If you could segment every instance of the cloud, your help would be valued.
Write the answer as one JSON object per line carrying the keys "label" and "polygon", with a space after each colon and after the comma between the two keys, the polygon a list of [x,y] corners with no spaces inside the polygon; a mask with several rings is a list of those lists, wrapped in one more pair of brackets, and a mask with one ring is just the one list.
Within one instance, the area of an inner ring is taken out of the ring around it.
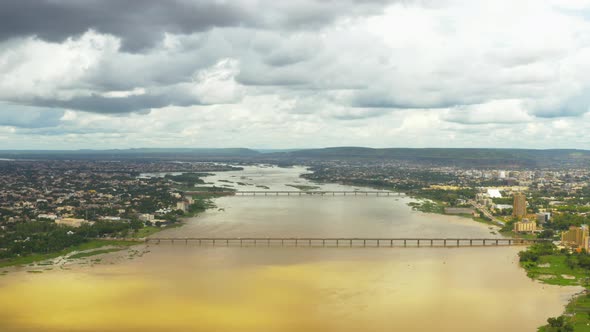
{"label": "cloud", "polygon": [[70,37],[81,35],[90,29],[120,37],[123,41],[123,49],[129,51],[141,51],[153,46],[164,37],[164,33],[181,34],[188,34],[205,31],[218,27],[230,27],[311,28],[327,24],[340,17],[375,14],[389,1],[370,1],[354,0],[334,1],[308,0],[293,2],[254,0],[236,0],[228,1],[206,0],[171,0],[167,1],[153,0],[89,0],[85,1],[71,0],[4,0],[0,13],[0,40],[30,36],[36,36],[47,41],[60,42]]}
{"label": "cloud", "polygon": [[590,92],[590,21],[578,14],[590,7],[579,2],[481,1],[454,0],[436,1],[322,0],[280,1],[261,0],[141,1],[8,0],[0,5],[0,98],[5,110],[0,115],[1,135],[14,145],[36,144],[48,135],[47,143],[83,145],[97,143],[118,146],[207,146],[304,147],[335,145],[407,146],[524,146],[512,137],[520,137],[530,146],[556,145],[586,147],[590,140],[585,134],[574,137],[558,128],[574,128],[588,120]]}
{"label": "cloud", "polygon": [[533,117],[529,115],[525,106],[520,100],[493,100],[486,103],[466,106],[461,106],[449,109],[447,114],[442,118],[446,121],[462,124],[513,124],[533,121]]}
{"label": "cloud", "polygon": [[157,0],[143,0],[139,1],[127,0],[91,0],[82,2],[77,0],[4,0],[0,14],[0,40],[26,36],[36,36],[46,41],[60,42],[70,37],[80,35],[91,29],[104,33],[121,37],[124,41],[124,49],[136,51],[152,46],[158,40],[163,37],[164,32],[188,34],[209,29],[213,27],[237,26],[252,20],[240,3],[232,6],[232,2],[206,1],[189,1],[173,0],[164,2]]}

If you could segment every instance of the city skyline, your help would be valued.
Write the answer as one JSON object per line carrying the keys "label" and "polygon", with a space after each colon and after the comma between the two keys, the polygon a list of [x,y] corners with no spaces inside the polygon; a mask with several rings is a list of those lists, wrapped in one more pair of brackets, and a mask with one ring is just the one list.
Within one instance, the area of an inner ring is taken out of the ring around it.
{"label": "city skyline", "polygon": [[0,16],[0,140],[5,149],[59,149],[169,147],[315,148],[333,146],[404,147],[562,148],[589,149],[590,78],[584,74],[590,70],[590,3],[586,1],[428,1],[348,0],[340,2],[308,0],[287,3],[261,0],[221,1],[172,1],[165,6],[159,1],[56,1],[4,0]]}

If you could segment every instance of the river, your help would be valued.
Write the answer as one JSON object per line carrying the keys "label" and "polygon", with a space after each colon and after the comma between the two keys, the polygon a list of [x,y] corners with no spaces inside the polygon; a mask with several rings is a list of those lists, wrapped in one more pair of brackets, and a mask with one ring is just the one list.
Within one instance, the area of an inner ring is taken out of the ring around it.
{"label": "river", "polygon": [[[193,244],[136,246],[145,255],[107,254],[99,264],[77,264],[45,271],[40,274],[27,273],[25,268],[0,277],[0,331],[7,331],[223,331],[534,331],[550,317],[560,315],[566,302],[579,288],[550,286],[530,280],[518,265],[517,247],[431,248],[389,248],[199,247]],[[157,235],[187,237],[211,236],[262,237],[271,236],[358,237],[498,237],[489,226],[465,218],[415,212],[406,205],[412,199],[404,197],[346,196],[278,196],[237,197],[216,198],[217,207],[187,221],[183,227],[165,230]],[[244,171],[218,173],[205,179],[210,183],[246,190],[297,190],[287,185],[314,185],[299,177],[304,168],[246,167]],[[324,190],[355,190],[354,186],[318,185]]]}

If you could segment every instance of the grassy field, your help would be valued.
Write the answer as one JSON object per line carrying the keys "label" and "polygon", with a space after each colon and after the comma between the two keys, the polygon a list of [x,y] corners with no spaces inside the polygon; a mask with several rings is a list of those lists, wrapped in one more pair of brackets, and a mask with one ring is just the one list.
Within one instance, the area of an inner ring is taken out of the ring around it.
{"label": "grassy field", "polygon": [[37,262],[55,258],[62,256],[75,251],[84,251],[94,249],[96,249],[107,246],[111,246],[126,247],[139,244],[137,242],[129,241],[92,240],[77,246],[71,247],[58,252],[43,254],[35,254],[22,257],[15,258],[7,261],[0,262],[0,268],[3,267],[24,265],[28,265]]}
{"label": "grassy field", "polygon": [[[563,318],[566,323],[575,331],[590,332],[590,295],[588,295],[589,287],[590,270],[577,266],[572,267],[568,266],[566,254],[557,252],[553,254],[540,256],[537,262],[521,262],[521,266],[527,271],[527,275],[531,278],[547,284],[563,286],[582,286],[586,288],[586,292],[573,298],[567,306]],[[546,332],[571,331],[573,330],[562,327],[552,327],[548,324],[539,328],[539,331]]]}
{"label": "grassy field", "polygon": [[527,275],[532,278],[540,280],[545,283],[554,285],[569,286],[581,285],[585,283],[586,279],[589,275],[590,271],[578,268],[571,269],[566,263],[566,255],[551,255],[549,256],[541,256],[538,263],[536,264],[523,263],[523,267],[527,270]]}
{"label": "grassy field", "polygon": [[154,234],[162,230],[163,229],[158,227],[152,226],[147,226],[140,229],[135,233],[131,236],[134,238],[144,238]]}

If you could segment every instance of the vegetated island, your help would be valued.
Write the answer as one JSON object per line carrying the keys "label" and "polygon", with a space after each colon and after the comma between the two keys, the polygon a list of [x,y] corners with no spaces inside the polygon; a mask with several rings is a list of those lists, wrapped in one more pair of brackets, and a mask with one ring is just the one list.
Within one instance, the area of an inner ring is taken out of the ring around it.
{"label": "vegetated island", "polygon": [[315,190],[320,188],[319,186],[305,185],[290,184],[286,184],[286,186],[295,188],[302,191],[306,191]]}

